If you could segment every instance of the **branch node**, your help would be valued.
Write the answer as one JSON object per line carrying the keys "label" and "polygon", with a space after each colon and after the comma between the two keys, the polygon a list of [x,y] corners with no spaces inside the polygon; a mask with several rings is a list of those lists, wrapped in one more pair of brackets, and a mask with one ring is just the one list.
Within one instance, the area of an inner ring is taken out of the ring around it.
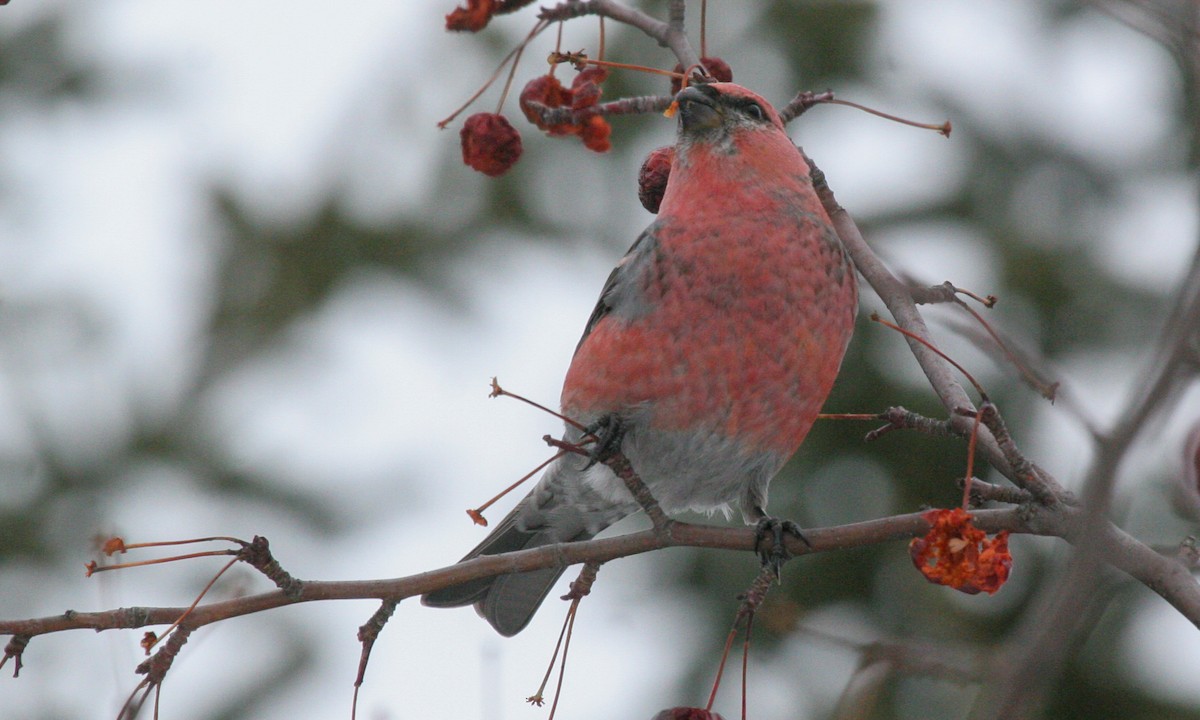
{"label": "branch node", "polygon": [[662,540],[669,540],[671,536],[671,529],[674,521],[667,516],[649,489],[635,471],[629,461],[619,450],[603,461],[624,483],[652,523],[656,533]]}
{"label": "branch node", "polygon": [[1200,547],[1198,547],[1197,538],[1192,535],[1188,535],[1180,542],[1175,554],[1177,559],[1189,568],[1195,568],[1200,566]]}
{"label": "branch node", "polygon": [[255,536],[252,541],[244,546],[237,559],[245,562],[257,569],[285,593],[290,600],[299,600],[303,590],[303,582],[294,577],[284,570],[270,552],[268,539],[261,536]]}
{"label": "branch node", "polygon": [[0,658],[0,667],[1,669],[10,657],[14,659],[13,678],[19,677],[19,673],[23,666],[23,653],[31,639],[31,635],[14,635],[6,645],[5,648],[3,658]]}
{"label": "branch node", "polygon": [[[971,503],[973,507],[979,507],[988,502],[998,502],[1015,505],[1027,505],[1034,501],[1034,495],[1026,490],[1020,488],[994,484],[982,480],[974,476],[971,481]],[[966,482],[965,478],[959,477],[956,482],[961,490]]]}
{"label": "branch node", "polygon": [[183,646],[187,642],[192,631],[189,627],[182,625],[176,627],[162,647],[152,656],[138,665],[134,672],[144,674],[151,685],[160,685],[166,674],[172,666],[174,660]]}
{"label": "branch node", "polygon": [[601,564],[597,562],[586,562],[583,566],[578,577],[570,583],[568,592],[559,599],[572,601],[584,598],[590,594],[590,590],[596,579]]}
{"label": "branch node", "polygon": [[1012,469],[1014,481],[1024,489],[1030,492],[1035,500],[1043,505],[1054,506],[1067,499],[1065,492],[1052,480],[1040,472],[1038,468],[1019,451],[994,403],[985,400],[978,411],[980,420],[991,432],[999,448]]}
{"label": "branch node", "polygon": [[373,645],[378,636],[393,614],[400,601],[396,599],[385,599],[369,620],[358,629],[357,638],[362,645],[358,670],[354,685],[357,700],[357,689],[363,684],[366,668]]}
{"label": "branch node", "polygon": [[883,426],[867,433],[864,440],[868,442],[873,441],[894,430],[912,429],[921,433],[937,437],[961,437],[963,433],[956,429],[949,420],[937,420],[920,415],[901,406],[893,406],[878,415],[878,419],[887,421],[888,425]]}

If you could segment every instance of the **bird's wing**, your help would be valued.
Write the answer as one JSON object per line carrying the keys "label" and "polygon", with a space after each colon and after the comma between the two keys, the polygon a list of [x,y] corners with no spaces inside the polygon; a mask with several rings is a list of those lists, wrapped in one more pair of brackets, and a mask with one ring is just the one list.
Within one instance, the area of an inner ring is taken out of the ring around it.
{"label": "bird's wing", "polygon": [[599,322],[611,314],[631,319],[650,310],[644,298],[645,279],[655,262],[657,252],[656,223],[642,233],[612,271],[606,281],[596,305],[588,320],[575,351],[576,353]]}

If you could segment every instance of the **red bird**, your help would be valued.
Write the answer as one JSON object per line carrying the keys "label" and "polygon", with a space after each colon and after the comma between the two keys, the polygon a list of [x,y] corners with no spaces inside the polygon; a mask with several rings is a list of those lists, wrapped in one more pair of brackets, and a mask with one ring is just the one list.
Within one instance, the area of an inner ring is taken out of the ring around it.
{"label": "red bird", "polygon": [[[620,447],[666,513],[739,509],[748,524],[764,522],[768,483],[805,438],[832,386],[852,333],[857,303],[855,270],[813,188],[808,166],[787,134],[777,112],[759,96],[731,82],[689,86],[678,94],[679,128],[674,159],[659,214],[609,276],[568,369],[561,397],[562,412]],[[607,466],[568,454],[549,467],[535,488],[466,559],[562,542],[585,540],[640,508]],[[511,636],[525,627],[565,567],[475,580],[424,595],[426,606],[451,607],[472,604],[501,635]],[[568,426],[564,439],[579,443],[582,433]]]}

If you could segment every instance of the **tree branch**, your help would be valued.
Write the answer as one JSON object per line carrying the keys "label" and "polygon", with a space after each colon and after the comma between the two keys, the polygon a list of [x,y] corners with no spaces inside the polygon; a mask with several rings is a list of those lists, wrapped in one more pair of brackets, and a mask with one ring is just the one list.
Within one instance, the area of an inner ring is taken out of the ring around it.
{"label": "tree branch", "polygon": [[[397,601],[478,578],[588,562],[604,562],[669,547],[693,547],[755,552],[756,538],[754,529],[712,526],[674,522],[669,537],[649,530],[614,537],[567,543],[485,557],[426,572],[398,578],[357,581],[305,581],[299,592],[290,595],[280,590],[197,606],[188,616],[187,627],[193,630],[213,623],[297,603],[337,600],[371,599]],[[1200,628],[1200,590],[1180,563],[1157,553],[1116,528],[1111,526],[1098,543],[1099,555],[1149,586]],[[59,615],[19,620],[0,620],[0,634],[29,638],[43,634],[83,629],[96,630],[129,629],[174,623],[187,608],[183,607],[134,607],[95,612],[68,611]],[[805,529],[806,542],[788,537],[788,550],[796,556],[864,546],[919,536],[927,532],[930,527],[920,512],[833,527]],[[1054,509],[1031,505],[974,512],[975,526],[991,533],[1002,531],[1062,537],[1070,541],[1077,537],[1081,510],[1064,506]]]}
{"label": "tree branch", "polygon": [[[479,558],[438,569],[399,578],[356,581],[305,581],[294,597],[280,590],[200,605],[189,614],[187,624],[192,630],[219,621],[297,603],[356,599],[399,600],[479,578],[587,562],[604,562],[669,547],[695,547],[755,552],[756,539],[754,529],[712,526],[674,522],[669,538],[649,530],[614,537],[559,544]],[[23,620],[0,620],[0,634],[31,637],[48,633],[82,629],[96,630],[129,629],[173,623],[187,608],[183,607],[134,607],[95,612],[68,611],[63,614]],[[919,512],[836,527],[804,530],[811,547],[795,537],[787,539],[789,552],[800,555],[868,545],[920,535],[928,531],[928,524]],[[979,511],[975,525],[991,532],[1007,529],[1018,532],[1031,530],[1015,509]]]}
{"label": "tree branch", "polygon": [[[805,154],[812,172],[813,185],[841,240],[855,264],[857,270],[873,288],[901,328],[929,342],[930,334],[914,300],[911,288],[894,275],[867,244],[850,215],[838,202],[819,167]],[[975,410],[975,406],[956,377],[952,367],[928,347],[913,338],[906,338],[911,351],[949,415],[954,428],[965,435],[971,432],[973,422],[959,412],[963,409]],[[978,441],[981,452],[996,469],[1022,488],[1031,477],[1017,473],[989,429],[980,428]],[[1071,496],[1045,471],[1033,465],[1036,471],[1034,477],[1047,495],[1061,501],[1072,501]]]}
{"label": "tree branch", "polygon": [[670,49],[682,66],[687,68],[699,63],[699,57],[690,44],[683,27],[683,3],[672,0],[670,23],[662,21],[617,0],[568,0],[552,8],[543,9],[539,15],[539,19],[551,21],[565,20],[588,15],[596,15],[632,26],[658,42],[660,46]]}
{"label": "tree branch", "polygon": [[[1183,395],[1179,386],[1197,371],[1186,359],[1200,332],[1200,241],[1195,255],[1162,331],[1156,353],[1147,370],[1142,392],[1135,392],[1113,429],[1097,439],[1093,464],[1087,473],[1081,501],[1086,513],[1071,560],[1057,582],[1048,587],[1040,603],[1042,612],[1032,612],[1010,645],[1007,662],[1001,665],[1002,680],[982,695],[976,709],[981,718],[1021,717],[1039,704],[1049,689],[1048,680],[1059,675],[1075,642],[1086,629],[1080,620],[1103,559],[1132,574],[1157,593],[1171,593],[1177,600],[1192,594],[1179,595],[1177,591],[1197,587],[1196,580],[1182,564],[1173,560],[1168,568],[1158,562],[1163,556],[1114,527],[1107,518],[1121,462],[1155,415],[1162,415]],[[1171,603],[1195,625],[1197,608],[1189,601],[1182,605]],[[1094,549],[1104,543],[1117,552],[1107,556]]]}

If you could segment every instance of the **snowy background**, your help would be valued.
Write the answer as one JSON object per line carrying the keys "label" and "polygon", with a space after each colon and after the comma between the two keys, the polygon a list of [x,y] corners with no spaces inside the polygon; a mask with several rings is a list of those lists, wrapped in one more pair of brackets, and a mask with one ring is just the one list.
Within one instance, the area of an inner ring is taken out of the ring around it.
{"label": "snowy background", "polygon": [[[452,563],[482,537],[463,514],[548,456],[539,438],[557,423],[513,401],[487,399],[488,379],[553,405],[578,335],[608,271],[650,217],[635,200],[640,157],[672,138],[673,124],[660,118],[615,119],[614,152],[602,157],[521,124],[527,155],[502,183],[459,165],[457,130],[435,127],[489,76],[497,59],[529,30],[536,9],[497,19],[481,36],[447,35],[441,25],[454,0],[379,0],[350,3],[13,0],[0,13],[0,616],[6,619],[121,606],[186,604],[221,563],[216,559],[82,577],[95,537],[120,534],[130,542],[209,535],[267,536],[281,564],[302,579],[357,579],[406,575]],[[816,108],[791,128],[884,257],[912,276],[1002,296],[993,321],[1047,358],[1075,402],[1049,406],[1019,386],[1006,369],[943,328],[944,345],[1007,401],[1026,451],[1072,485],[1089,458],[1076,411],[1104,427],[1136,384],[1166,303],[1198,240],[1194,118],[1185,113],[1184,79],[1162,46],[1094,8],[1022,0],[849,3],[715,2],[710,11],[710,48],[732,64],[736,78],[781,105],[798,89],[824,90],[918,120],[955,122],[951,141],[842,108]],[[560,718],[648,718],[664,706],[701,704],[738,594],[755,571],[752,558],[675,551],[606,565],[576,625]],[[162,689],[162,718],[348,717],[359,647],[354,634],[377,604],[345,601],[288,608],[207,627],[193,634]],[[525,706],[547,664],[564,610],[551,600],[521,636],[502,640],[469,611],[434,611],[406,601],[377,642],[359,703],[359,718],[542,719],[548,710]],[[1004,626],[1066,552],[1056,541],[1021,539],[1014,585],[993,598],[955,597],[914,577],[901,547],[798,561],[788,567],[806,625],[860,641],[895,633],[984,640]],[[943,464],[931,467],[894,438],[887,447],[854,445],[863,428],[819,429],[771,496],[805,525],[828,525],[952,502],[961,444],[909,439]],[[1060,692],[1078,699],[1107,684],[1173,717],[1200,717],[1200,633],[1145,588],[1125,586]],[[137,681],[139,631],[35,637],[19,679],[0,678],[0,718],[111,718]],[[766,718],[826,718],[858,662],[855,651],[801,632],[762,641],[752,667],[752,714]],[[1120,520],[1142,538],[1171,545],[1193,529],[1169,510],[1167,488],[1179,466],[1185,428],[1200,415],[1200,395],[1193,388],[1124,467]],[[898,338],[862,324],[831,410],[866,412],[896,403],[933,413],[935,407]],[[931,680],[897,683],[885,717],[959,717],[971,691]],[[662,66],[671,61],[653,42],[610,24],[610,58]],[[240,569],[210,597],[265,591],[266,580]],[[554,36],[547,32],[528,52],[516,85],[539,73]],[[595,47],[595,21],[568,23],[564,47]],[[654,79],[618,75],[615,92],[663,92]],[[730,678],[717,708],[736,718],[736,679]],[[901,615],[919,604],[928,626]],[[864,314],[880,305],[865,289]],[[494,108],[495,88],[476,107]],[[818,593],[828,583],[855,592]]]}

